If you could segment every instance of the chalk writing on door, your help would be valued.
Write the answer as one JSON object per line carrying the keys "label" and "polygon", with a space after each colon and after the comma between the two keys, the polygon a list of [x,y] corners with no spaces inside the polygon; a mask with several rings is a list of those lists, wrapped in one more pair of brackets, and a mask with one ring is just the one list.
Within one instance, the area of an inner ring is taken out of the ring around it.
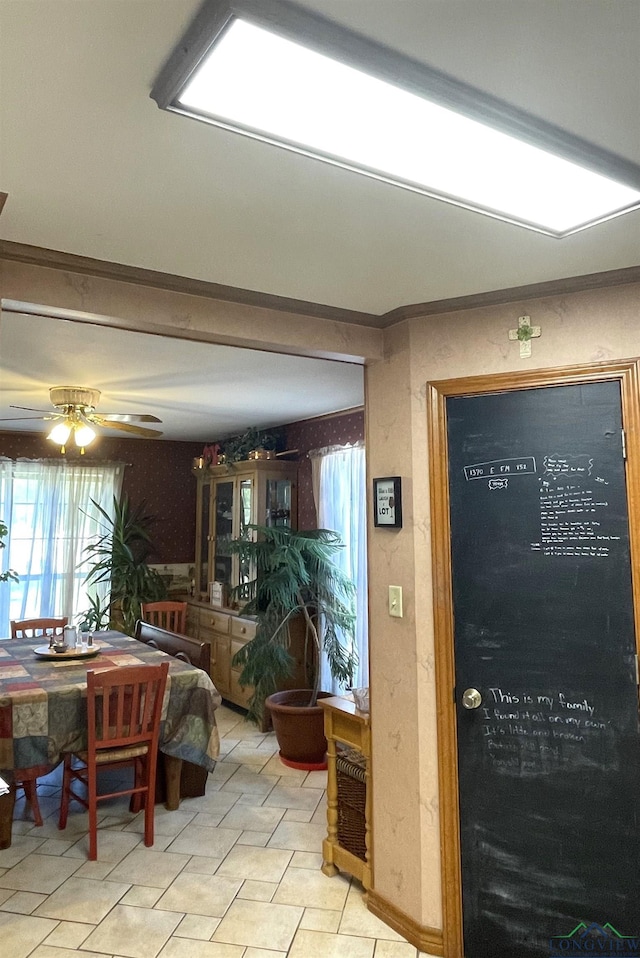
{"label": "chalk writing on door", "polygon": [[600,715],[598,707],[588,696],[575,694],[561,689],[538,691],[515,690],[492,687],[481,708],[483,746],[493,767],[517,773],[550,773],[558,770],[567,760],[574,764],[599,765],[603,757],[612,754],[606,745],[612,731],[608,720]]}
{"label": "chalk writing on door", "polygon": [[587,455],[564,456],[555,454],[544,457],[539,489],[540,519],[540,540],[531,543],[531,550],[547,556],[584,557],[605,558],[609,556],[612,544],[620,540],[620,536],[612,534],[608,524],[609,503],[606,490],[607,480],[594,474],[594,459]]}
{"label": "chalk writing on door", "polygon": [[482,479],[490,480],[501,477],[509,477],[536,474],[536,463],[534,457],[518,457],[501,459],[464,466],[464,472],[466,481]]}
{"label": "chalk writing on door", "polygon": [[605,558],[610,555],[612,544],[620,541],[620,536],[613,533],[609,520],[608,480],[597,473],[593,457],[586,454],[572,455],[548,454],[543,457],[539,474],[534,456],[512,457],[474,463],[463,467],[466,482],[484,480],[490,492],[498,494],[507,490],[512,479],[524,476],[537,476],[539,485],[539,537],[530,543],[530,550],[551,557],[582,557]]}

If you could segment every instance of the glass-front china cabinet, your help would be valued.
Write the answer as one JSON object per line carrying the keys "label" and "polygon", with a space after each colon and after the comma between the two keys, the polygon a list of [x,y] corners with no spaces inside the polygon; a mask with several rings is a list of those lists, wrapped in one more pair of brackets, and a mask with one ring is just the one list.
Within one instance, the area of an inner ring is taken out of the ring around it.
{"label": "glass-front china cabinet", "polygon": [[196,540],[195,596],[208,602],[211,582],[222,583],[228,596],[230,590],[239,585],[246,585],[253,577],[253,571],[245,560],[230,555],[227,546],[231,539],[247,537],[253,534],[248,525],[297,525],[297,464],[272,460],[255,460],[194,470],[198,480]]}
{"label": "glass-front china cabinet", "polygon": [[[198,483],[197,493],[195,594],[188,604],[187,633],[211,646],[210,676],[223,698],[245,708],[253,690],[240,684],[241,668],[233,664],[233,656],[256,635],[256,620],[242,616],[242,598],[231,598],[231,590],[238,585],[246,585],[255,577],[249,562],[229,554],[228,544],[231,539],[254,535],[249,525],[297,525],[297,464],[275,460],[254,460],[212,467],[194,468]],[[307,687],[304,636],[299,622],[292,627],[290,651],[294,661],[294,669],[286,687]],[[212,598],[212,582],[219,588]]]}

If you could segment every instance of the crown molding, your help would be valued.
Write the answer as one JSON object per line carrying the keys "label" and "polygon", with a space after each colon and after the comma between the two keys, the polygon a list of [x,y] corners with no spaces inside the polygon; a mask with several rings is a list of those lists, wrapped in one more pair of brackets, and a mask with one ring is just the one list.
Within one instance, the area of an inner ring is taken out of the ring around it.
{"label": "crown molding", "polygon": [[640,283],[640,265],[626,268],[514,287],[411,305],[401,306],[382,315],[382,327],[386,328],[409,319],[490,306],[495,306],[513,302],[576,293],[603,288]]}
{"label": "crown molding", "polygon": [[342,323],[377,328],[381,327],[381,317],[368,313],[304,301],[286,297],[239,288],[143,268],[121,264],[0,239],[0,258],[48,268],[95,276],[102,278],[218,300],[263,308]]}
{"label": "crown molding", "polygon": [[[456,297],[401,306],[380,315],[299,300],[126,265],[0,239],[0,259],[94,276],[107,279],[245,305],[371,328],[384,329],[410,319],[586,291],[640,283],[640,265]],[[0,192],[0,213],[8,194]]]}

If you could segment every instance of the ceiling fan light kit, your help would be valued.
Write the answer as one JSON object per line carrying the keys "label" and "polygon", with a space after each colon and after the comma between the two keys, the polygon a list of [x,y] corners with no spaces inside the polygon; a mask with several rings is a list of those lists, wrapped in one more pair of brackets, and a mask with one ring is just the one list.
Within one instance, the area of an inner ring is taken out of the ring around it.
{"label": "ceiling fan light kit", "polygon": [[72,434],[76,445],[79,449],[82,456],[85,452],[85,447],[89,445],[96,437],[96,433],[87,422],[83,419],[82,414],[77,412],[70,412],[63,421],[55,425],[46,438],[59,445],[62,454],[66,453],[66,445]]}
{"label": "ceiling fan light kit", "polygon": [[137,425],[133,422],[162,422],[157,417],[147,414],[123,414],[109,413],[97,414],[96,409],[101,396],[101,391],[95,388],[80,386],[58,386],[50,388],[49,393],[54,412],[27,407],[15,406],[10,407],[44,414],[39,416],[21,417],[26,419],[59,420],[48,433],[47,438],[58,445],[62,454],[66,453],[66,447],[71,435],[82,456],[86,448],[98,436],[93,426],[113,429],[145,438],[155,438],[162,435],[161,431]]}
{"label": "ceiling fan light kit", "polygon": [[101,394],[99,390],[81,387],[51,387],[50,392],[50,400],[55,407],[62,410],[65,417],[63,421],[56,424],[48,435],[48,439],[60,446],[60,452],[64,455],[69,438],[72,434],[75,444],[80,450],[81,455],[85,454],[85,449],[96,437],[96,433],[91,427],[86,419],[85,414],[94,411]]}

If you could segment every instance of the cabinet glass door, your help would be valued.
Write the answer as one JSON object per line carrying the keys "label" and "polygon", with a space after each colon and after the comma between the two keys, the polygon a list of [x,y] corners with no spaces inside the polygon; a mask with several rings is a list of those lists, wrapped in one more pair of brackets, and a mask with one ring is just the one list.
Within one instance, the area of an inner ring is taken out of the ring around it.
{"label": "cabinet glass door", "polygon": [[266,509],[265,526],[280,526],[291,525],[291,479],[272,478],[266,480]]}
{"label": "cabinet glass door", "polygon": [[199,592],[206,592],[208,588],[209,574],[209,553],[211,516],[210,511],[211,482],[204,482],[200,485],[198,506],[199,512],[198,526],[199,534],[197,546],[198,550],[196,572],[196,587]]}
{"label": "cabinet glass door", "polygon": [[[247,527],[256,520],[253,515],[254,501],[254,483],[252,477],[239,479],[239,519],[238,538],[250,540],[253,536],[253,532]],[[248,585],[255,576],[253,565],[247,558],[240,556],[238,560],[238,582],[240,589],[238,598],[241,602],[245,602],[250,598]]]}
{"label": "cabinet glass door", "polygon": [[233,514],[234,482],[225,480],[215,481],[214,498],[214,513],[215,517],[214,540],[213,573],[213,580],[230,585],[232,584],[232,559],[228,549],[228,543],[233,535]]}

